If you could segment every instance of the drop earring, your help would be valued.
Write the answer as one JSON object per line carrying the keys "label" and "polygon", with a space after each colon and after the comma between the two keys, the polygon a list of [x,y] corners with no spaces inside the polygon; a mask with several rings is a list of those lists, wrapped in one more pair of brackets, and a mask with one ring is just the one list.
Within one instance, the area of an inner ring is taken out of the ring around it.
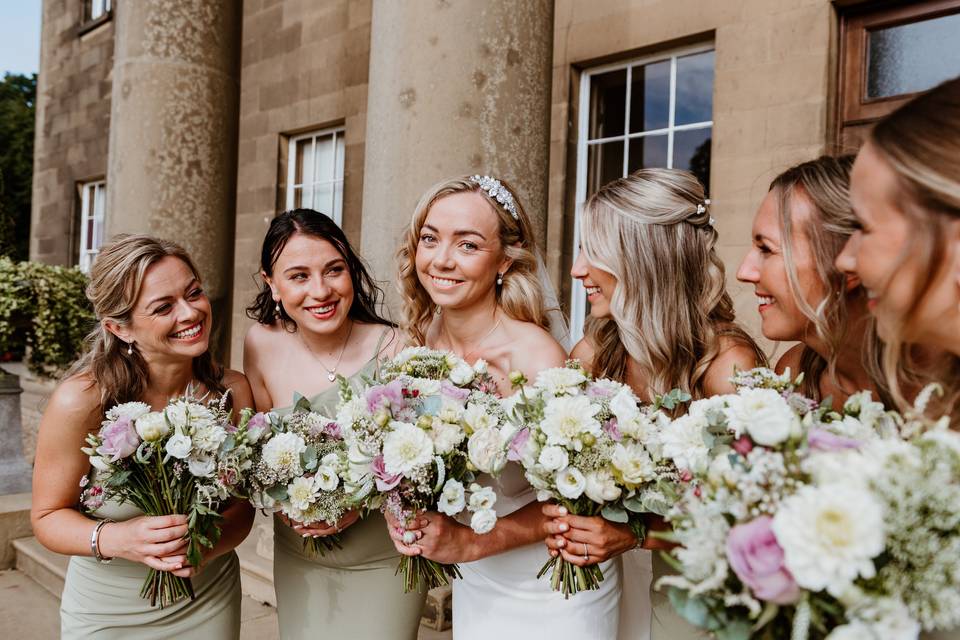
{"label": "drop earring", "polygon": [[278,300],[275,306],[275,316],[278,320],[282,316],[281,309],[279,301]]}
{"label": "drop earring", "polygon": [[133,353],[133,341],[132,341],[128,343],[128,347],[127,352],[128,355],[132,355]]}
{"label": "drop earring", "polygon": [[497,275],[496,283],[498,286],[503,284],[503,274],[499,273]]}

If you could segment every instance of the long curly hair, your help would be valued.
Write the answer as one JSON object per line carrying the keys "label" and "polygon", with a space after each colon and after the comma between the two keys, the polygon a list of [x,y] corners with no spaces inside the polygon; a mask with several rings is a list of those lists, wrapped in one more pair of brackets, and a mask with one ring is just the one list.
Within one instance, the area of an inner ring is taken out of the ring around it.
{"label": "long curly hair", "polygon": [[581,221],[581,247],[590,263],[614,276],[617,282],[610,304],[611,317],[589,320],[586,333],[595,350],[595,375],[622,380],[626,378],[628,357],[638,362],[648,397],[652,398],[679,387],[697,398],[705,396],[704,376],[720,352],[721,337],[728,336],[753,348],[760,363],[766,360],[749,335],[736,323],[732,301],[725,288],[725,268],[715,249],[718,235],[711,222],[703,187],[691,172],[672,169],[643,169],[603,186],[584,204]]}
{"label": "long curly hair", "polygon": [[503,276],[503,284],[496,287],[497,303],[508,316],[517,320],[533,323],[545,329],[551,329],[543,292],[538,277],[538,249],[530,220],[524,210],[515,190],[506,181],[500,180],[513,196],[517,211],[517,219],[467,175],[442,181],[432,186],[421,198],[416,206],[410,223],[397,254],[399,291],[403,299],[404,315],[400,325],[410,342],[419,345],[425,344],[427,331],[435,306],[419,280],[415,262],[421,229],[433,204],[442,198],[453,194],[471,192],[481,194],[498,218],[500,243],[505,255],[513,261],[510,268]]}

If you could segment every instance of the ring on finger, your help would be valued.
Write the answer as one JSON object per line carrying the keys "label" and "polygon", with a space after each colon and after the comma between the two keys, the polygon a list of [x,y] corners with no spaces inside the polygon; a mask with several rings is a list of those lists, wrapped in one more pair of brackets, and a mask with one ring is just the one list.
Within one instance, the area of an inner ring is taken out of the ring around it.
{"label": "ring on finger", "polygon": [[582,543],[583,545],[583,559],[587,561],[589,557],[587,545],[586,543]]}

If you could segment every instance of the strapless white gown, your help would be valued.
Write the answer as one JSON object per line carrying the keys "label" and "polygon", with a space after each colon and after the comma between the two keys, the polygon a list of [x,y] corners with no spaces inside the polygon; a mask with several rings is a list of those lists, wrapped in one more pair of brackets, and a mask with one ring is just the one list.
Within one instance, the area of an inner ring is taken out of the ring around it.
{"label": "strapless white gown", "polygon": [[[542,541],[479,560],[459,565],[463,578],[453,581],[453,640],[508,640],[526,637],[544,637],[553,640],[580,640],[584,638],[599,640],[649,640],[650,610],[649,587],[651,572],[648,552],[632,552],[601,564],[605,578],[598,590],[581,592],[565,600],[562,594],[551,590],[548,574],[538,580],[535,576],[549,557]],[[535,492],[528,484],[519,465],[509,464],[499,479],[481,478],[480,484],[494,487],[498,497],[495,505],[498,517],[503,517],[535,500]]]}

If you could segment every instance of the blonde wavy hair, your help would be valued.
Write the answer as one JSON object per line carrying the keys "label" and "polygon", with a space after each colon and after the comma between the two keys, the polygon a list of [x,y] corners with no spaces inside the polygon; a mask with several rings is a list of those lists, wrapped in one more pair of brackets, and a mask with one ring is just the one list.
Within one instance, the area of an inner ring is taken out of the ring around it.
{"label": "blonde wavy hair", "polygon": [[[91,268],[90,279],[86,292],[99,322],[87,337],[85,352],[66,375],[88,374],[101,393],[101,406],[105,408],[116,404],[140,400],[150,383],[148,365],[136,348],[128,355],[128,345],[104,327],[104,321],[110,320],[122,326],[129,324],[148,268],[166,257],[174,257],[184,262],[199,281],[201,276],[188,253],[178,244],[150,236],[121,234],[114,237],[100,251]],[[194,359],[192,365],[194,378],[210,392],[221,394],[227,390],[222,382],[224,371],[209,351]]]}
{"label": "blonde wavy hair", "polygon": [[594,349],[594,374],[624,381],[627,371],[627,357],[638,362],[649,399],[679,387],[697,398],[705,397],[704,376],[720,352],[721,337],[728,336],[753,348],[760,363],[766,359],[748,334],[736,323],[732,301],[725,288],[725,268],[714,248],[718,237],[705,202],[703,187],[691,172],[672,169],[643,169],[601,187],[584,205],[581,223],[581,248],[590,263],[614,276],[617,282],[610,304],[611,318],[590,319],[586,334]]}
{"label": "blonde wavy hair", "polygon": [[[948,252],[948,227],[960,218],[960,77],[946,82],[903,105],[878,123],[872,130],[867,142],[889,165],[897,175],[898,207],[911,222],[909,243],[901,257],[911,256],[920,261],[912,303],[887,339],[883,359],[883,369],[892,396],[902,410],[911,404],[904,396],[903,387],[916,389],[929,380],[937,381],[945,387],[945,394],[929,406],[933,415],[951,413],[955,427],[960,421],[960,357],[948,352],[929,361],[930,354],[909,346],[910,334],[924,300],[936,282]],[[920,369],[925,371],[924,377],[918,380]]]}
{"label": "blonde wavy hair", "polygon": [[510,317],[520,321],[531,322],[549,331],[550,322],[543,292],[538,277],[538,249],[531,223],[518,198],[516,190],[505,181],[500,180],[513,196],[518,214],[516,218],[467,175],[442,181],[429,188],[416,205],[408,230],[397,253],[398,269],[398,288],[403,298],[404,310],[400,326],[412,343],[419,345],[425,344],[425,337],[435,306],[419,280],[415,263],[421,229],[433,204],[443,198],[457,193],[476,192],[485,199],[498,219],[500,243],[505,255],[513,261],[503,278],[503,284],[496,287],[498,306]]}

